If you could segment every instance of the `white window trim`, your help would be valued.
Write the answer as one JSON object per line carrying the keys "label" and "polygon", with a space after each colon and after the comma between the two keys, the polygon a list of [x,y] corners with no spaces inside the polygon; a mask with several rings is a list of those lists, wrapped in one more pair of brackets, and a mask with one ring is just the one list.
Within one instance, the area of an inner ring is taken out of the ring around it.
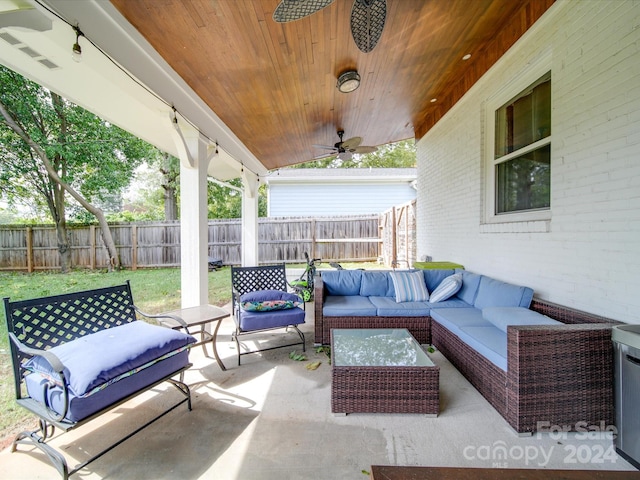
{"label": "white window trim", "polygon": [[[515,97],[548,72],[551,71],[552,59],[550,51],[546,51],[528,65],[511,81],[484,101],[484,159],[483,164],[484,180],[483,184],[484,192],[484,225],[521,223],[517,226],[512,225],[506,229],[491,227],[480,229],[487,232],[505,232],[548,231],[552,208],[499,214],[495,214],[495,161],[494,157],[495,147],[495,112],[511,99]],[[534,145],[552,143],[552,135],[529,146],[533,149]],[[501,157],[500,162],[508,159],[512,154]],[[553,147],[552,148],[551,162],[553,166]],[[552,126],[553,124],[553,107],[552,109]],[[523,150],[519,150],[517,154],[521,154]],[[553,85],[552,87],[552,100],[553,98]]]}

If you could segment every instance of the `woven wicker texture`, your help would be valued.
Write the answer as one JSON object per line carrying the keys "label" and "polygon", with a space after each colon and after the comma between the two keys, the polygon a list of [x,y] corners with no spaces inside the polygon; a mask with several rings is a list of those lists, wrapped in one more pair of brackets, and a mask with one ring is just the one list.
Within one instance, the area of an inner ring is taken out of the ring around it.
{"label": "woven wicker texture", "polygon": [[528,326],[510,327],[508,333],[508,371],[505,372],[478,354],[455,335],[431,318],[432,342],[494,407],[518,433],[528,433],[538,431],[540,421],[548,425],[560,425],[573,431],[580,425],[612,425],[614,421],[613,402],[613,349],[611,339],[611,325],[619,323],[606,318],[537,299],[533,300],[531,308],[566,324],[561,326]]}
{"label": "woven wicker texture", "polygon": [[406,413],[439,414],[439,367],[334,367],[332,369],[332,393],[331,398],[332,412],[337,413]]}

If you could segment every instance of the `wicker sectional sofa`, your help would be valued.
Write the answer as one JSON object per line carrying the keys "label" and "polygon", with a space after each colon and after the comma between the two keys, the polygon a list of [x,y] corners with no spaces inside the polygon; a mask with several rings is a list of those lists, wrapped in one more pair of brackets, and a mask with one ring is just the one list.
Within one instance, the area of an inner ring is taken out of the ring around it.
{"label": "wicker sectional sofa", "polygon": [[[610,328],[618,322],[534,298],[532,289],[498,281],[469,271],[423,270],[427,291],[432,292],[444,278],[457,273],[462,274],[462,287],[456,295],[442,302],[396,302],[393,282],[388,271],[327,271],[317,278],[315,284],[315,343],[329,345],[331,328],[407,328],[421,344],[434,344],[507,421],[519,435],[560,426],[566,429],[594,428],[613,424],[613,353]],[[523,314],[534,319],[520,323],[511,319]]]}

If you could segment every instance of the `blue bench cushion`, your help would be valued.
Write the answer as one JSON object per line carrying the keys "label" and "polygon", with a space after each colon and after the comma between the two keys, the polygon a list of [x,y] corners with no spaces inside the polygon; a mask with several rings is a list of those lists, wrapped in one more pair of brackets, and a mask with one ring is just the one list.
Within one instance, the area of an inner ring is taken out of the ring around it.
{"label": "blue bench cushion", "polygon": [[[106,388],[98,390],[89,396],[80,396],[70,393],[68,400],[68,408],[65,419],[74,422],[78,422],[132,394],[142,390],[171,374],[179,371],[189,364],[188,350],[179,349],[178,353],[153,363],[147,368],[137,374],[126,376],[114,383],[107,384]],[[36,372],[25,376],[25,383],[29,396],[38,402],[48,405],[59,414],[64,411],[64,396],[62,387],[51,383],[47,377]]]}
{"label": "blue bench cushion", "polygon": [[376,307],[376,315],[383,317],[410,317],[429,316],[430,310],[430,306],[428,302],[403,302],[399,303],[392,297],[387,297],[373,296],[369,298],[370,302]]}
{"label": "blue bench cushion", "polygon": [[323,316],[375,316],[377,311],[376,306],[370,301],[368,297],[336,295],[334,296],[327,296],[323,304]]}
{"label": "blue bench cushion", "polygon": [[361,287],[362,271],[360,270],[338,270],[334,271],[326,271],[322,272],[322,279],[328,295],[350,296],[359,295]]}
{"label": "blue bench cushion", "polygon": [[473,305],[477,308],[482,309],[486,307],[529,307],[533,296],[533,290],[527,287],[519,286],[503,282],[486,276],[482,276],[478,289],[477,295]]}
{"label": "blue bench cushion", "polygon": [[[169,356],[182,350],[195,341],[193,337],[184,333],[163,327],[152,325],[142,321],[136,321],[84,336],[50,349],[65,365],[64,373],[71,392],[78,397],[87,396],[102,386],[122,377],[131,375],[145,368],[165,355]],[[29,370],[49,378],[55,383],[60,381],[58,376],[44,358],[37,356],[29,360],[25,366]]]}
{"label": "blue bench cushion", "polygon": [[299,307],[290,308],[290,309],[270,311],[240,311],[239,328],[245,332],[280,327],[285,327],[291,325],[297,325],[305,322],[305,311]]}
{"label": "blue bench cushion", "polygon": [[483,318],[487,320],[502,331],[506,332],[509,325],[563,325],[562,323],[551,318],[529,309],[521,307],[487,307],[482,310]]}

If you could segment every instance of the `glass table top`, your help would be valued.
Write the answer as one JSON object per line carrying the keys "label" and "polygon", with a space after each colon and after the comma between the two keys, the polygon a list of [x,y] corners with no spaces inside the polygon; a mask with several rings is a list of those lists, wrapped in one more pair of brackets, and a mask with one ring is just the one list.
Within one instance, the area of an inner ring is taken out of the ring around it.
{"label": "glass table top", "polygon": [[332,333],[333,337],[332,361],[335,366],[434,366],[434,364],[414,338],[406,329],[333,329]]}

